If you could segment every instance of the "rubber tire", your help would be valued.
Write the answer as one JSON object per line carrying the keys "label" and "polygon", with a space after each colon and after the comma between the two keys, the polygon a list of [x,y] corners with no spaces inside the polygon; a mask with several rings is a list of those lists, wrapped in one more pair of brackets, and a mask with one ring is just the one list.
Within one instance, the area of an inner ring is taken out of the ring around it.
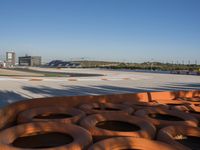
{"label": "rubber tire", "polygon": [[157,136],[157,140],[159,140],[163,142],[167,143],[174,146],[177,150],[193,150],[181,144],[175,140],[174,139],[175,136],[178,135],[182,135],[193,136],[200,137],[200,128],[187,126],[169,126],[164,128],[159,131]]}
{"label": "rubber tire", "polygon": [[[182,111],[188,113],[192,116],[196,118],[196,119],[200,121],[200,108],[199,106],[196,106],[192,104],[191,105],[181,106],[175,106],[171,109],[176,110]],[[199,114],[193,113],[188,111],[190,111],[199,112]]]}
{"label": "rubber tire", "polygon": [[[90,104],[84,104],[80,106],[80,109],[84,111],[87,114],[96,114],[100,113],[113,112],[122,113],[126,113],[130,114],[134,111],[131,107],[124,105],[120,104],[108,103],[92,103]],[[104,107],[110,108],[119,109],[119,111],[115,110],[117,111],[101,110],[96,110],[93,108],[106,108]]]}
{"label": "rubber tire", "polygon": [[124,102],[126,103],[122,103],[131,107],[135,110],[138,111],[136,110],[148,108],[154,107],[153,108],[155,107],[158,108],[156,107],[160,108],[164,108],[168,109],[169,107],[167,105],[156,103],[158,102]]}
{"label": "rubber tire", "polygon": [[196,119],[200,121],[200,110],[200,106],[190,105],[187,106],[189,112],[189,109],[191,111],[198,112],[199,114],[194,113],[190,112],[188,113],[191,115],[196,118]]}
{"label": "rubber tire", "polygon": [[[12,142],[19,137],[29,134],[39,132],[56,132],[68,134],[73,137],[73,141],[72,143],[57,147],[47,148],[43,148],[40,150],[64,150],[62,149],[72,150],[76,149],[77,150],[81,150],[90,145],[92,141],[92,139],[91,134],[86,130],[76,125],[71,124],[67,124],[58,122],[33,122],[35,123],[31,123],[23,124],[6,129],[0,132],[0,148],[3,150],[23,150],[23,148],[18,148],[11,145]],[[28,150],[27,147],[26,150]],[[34,149],[29,149],[32,150]]]}
{"label": "rubber tire", "polygon": [[200,97],[191,97],[193,98],[185,97],[179,97],[181,98],[177,98],[184,101],[187,101],[193,103],[198,103],[196,104],[200,103]]}
{"label": "rubber tire", "polygon": [[189,110],[186,105],[183,105],[179,106],[171,106],[171,110],[177,110],[183,112],[187,112]]}
{"label": "rubber tire", "polygon": [[[151,139],[153,139],[155,135],[156,129],[152,124],[137,117],[136,117],[129,115],[124,114],[108,113],[104,113],[100,114],[94,114],[87,117],[80,121],[80,125],[85,128],[91,133],[93,137],[98,138],[102,137],[102,139],[110,137],[121,136],[122,136],[141,137]],[[108,130],[99,128],[95,126],[98,122],[102,122],[103,121],[120,121],[125,122],[136,125],[141,128],[139,129],[141,130],[129,132],[117,131]]]}
{"label": "rubber tire", "polygon": [[[198,100],[195,98],[186,98],[182,97],[180,98],[176,98],[180,101],[194,105],[196,105],[194,104],[200,105],[199,97]],[[194,100],[194,101],[193,102],[193,100]]]}
{"label": "rubber tire", "polygon": [[114,137],[116,138],[111,138],[98,142],[91,146],[88,150],[113,150],[130,149],[148,150],[176,150],[176,149],[169,145],[165,143],[159,141],[155,141],[143,138],[125,137]]}
{"label": "rubber tire", "polygon": [[[136,111],[135,114],[136,116],[141,117],[146,120],[150,122],[154,125],[159,128],[172,125],[185,125],[192,126],[196,127],[198,124],[198,120],[190,115],[186,113],[180,111],[174,110],[163,109],[155,108],[151,108],[147,109],[144,109]],[[164,114],[173,116],[178,117],[184,120],[185,121],[170,121],[154,119],[150,117],[149,118],[149,114]]]}
{"label": "rubber tire", "polygon": [[[67,123],[76,123],[81,119],[84,117],[85,117],[85,113],[82,111],[78,109],[73,108],[69,108],[57,106],[49,106],[47,107],[40,107],[27,110],[20,113],[19,114],[17,118],[17,122],[20,124],[23,123],[34,122],[49,121],[53,121]],[[57,114],[59,113],[68,114],[72,116],[73,117],[68,118],[58,119],[41,119],[33,118],[39,115],[46,114],[51,114],[53,113]]]}
{"label": "rubber tire", "polygon": [[165,105],[170,104],[184,104],[182,105],[186,104],[190,104],[190,102],[188,101],[184,101],[180,99],[173,100],[171,99],[167,99],[163,100],[165,99],[159,99],[161,100],[156,100],[154,101],[160,104],[167,104]]}

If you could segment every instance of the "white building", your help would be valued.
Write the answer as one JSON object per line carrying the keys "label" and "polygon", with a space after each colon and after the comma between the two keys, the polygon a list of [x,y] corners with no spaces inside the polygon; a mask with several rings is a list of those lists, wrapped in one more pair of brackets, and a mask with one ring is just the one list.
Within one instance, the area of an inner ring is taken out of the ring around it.
{"label": "white building", "polygon": [[15,52],[6,52],[6,65],[7,67],[11,67],[15,66],[16,60],[16,56]]}

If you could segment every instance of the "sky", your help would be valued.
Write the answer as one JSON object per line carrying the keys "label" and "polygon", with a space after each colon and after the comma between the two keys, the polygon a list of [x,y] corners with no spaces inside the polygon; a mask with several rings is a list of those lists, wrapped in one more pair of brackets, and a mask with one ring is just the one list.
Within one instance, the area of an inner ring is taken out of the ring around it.
{"label": "sky", "polygon": [[126,61],[133,62],[154,61],[167,62],[176,61],[193,62],[196,60],[200,62],[200,0],[0,0],[0,59],[5,58],[5,51],[16,51],[17,56],[21,56],[26,54],[31,55],[37,55],[42,56],[44,63],[54,59],[70,60],[77,59],[103,60],[116,61]]}

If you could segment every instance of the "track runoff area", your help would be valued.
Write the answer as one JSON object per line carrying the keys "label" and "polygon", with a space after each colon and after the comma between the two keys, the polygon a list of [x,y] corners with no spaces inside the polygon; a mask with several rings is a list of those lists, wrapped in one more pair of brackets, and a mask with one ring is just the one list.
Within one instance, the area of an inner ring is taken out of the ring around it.
{"label": "track runoff area", "polygon": [[103,76],[77,77],[36,77],[14,76],[0,76],[0,108],[14,102],[26,99],[43,97],[62,96],[88,95],[101,95],[110,94],[133,93],[149,91],[156,91],[187,90],[200,89],[200,80],[199,76],[185,75],[164,74],[158,73],[150,73],[138,72],[122,70],[118,71],[114,70],[92,69],[58,69],[60,70],[53,69],[35,68],[31,68],[33,69],[54,72],[82,73],[95,74],[100,74]]}

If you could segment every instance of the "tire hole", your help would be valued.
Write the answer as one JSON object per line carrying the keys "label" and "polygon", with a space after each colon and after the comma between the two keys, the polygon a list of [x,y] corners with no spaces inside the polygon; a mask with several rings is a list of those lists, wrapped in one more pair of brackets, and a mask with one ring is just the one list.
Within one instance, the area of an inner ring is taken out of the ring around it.
{"label": "tire hole", "polygon": [[48,148],[60,146],[68,144],[72,142],[73,142],[73,137],[67,134],[59,133],[55,132],[47,133],[40,133],[40,132],[38,133],[30,134],[22,136],[16,139],[12,144],[14,147],[23,148],[32,148],[36,149],[43,148]]}
{"label": "tire hole", "polygon": [[166,105],[173,106],[182,106],[184,104],[175,104],[171,103]]}
{"label": "tire hole", "polygon": [[96,127],[103,129],[114,131],[129,132],[136,131],[140,130],[140,126],[139,128],[138,126],[127,122],[117,121],[101,121],[103,122],[98,122],[96,125]]}
{"label": "tire hole", "polygon": [[190,110],[189,112],[192,113],[196,114],[200,114],[200,112],[198,112]]}
{"label": "tire hole", "polygon": [[199,150],[200,144],[199,140],[200,142],[200,137],[190,136],[183,137],[185,136],[181,137],[183,138],[177,139],[175,140],[182,144],[192,149],[193,150]]}
{"label": "tire hole", "polygon": [[104,107],[106,108],[102,107],[96,107],[92,109],[97,110],[102,110],[115,111],[120,111],[120,109],[114,108]]}
{"label": "tire hole", "polygon": [[183,119],[175,116],[164,114],[149,114],[149,118],[150,117],[154,119],[162,120],[171,121],[185,121]]}
{"label": "tire hole", "polygon": [[61,119],[68,118],[72,117],[72,115],[66,114],[42,114],[35,116],[34,119]]}

